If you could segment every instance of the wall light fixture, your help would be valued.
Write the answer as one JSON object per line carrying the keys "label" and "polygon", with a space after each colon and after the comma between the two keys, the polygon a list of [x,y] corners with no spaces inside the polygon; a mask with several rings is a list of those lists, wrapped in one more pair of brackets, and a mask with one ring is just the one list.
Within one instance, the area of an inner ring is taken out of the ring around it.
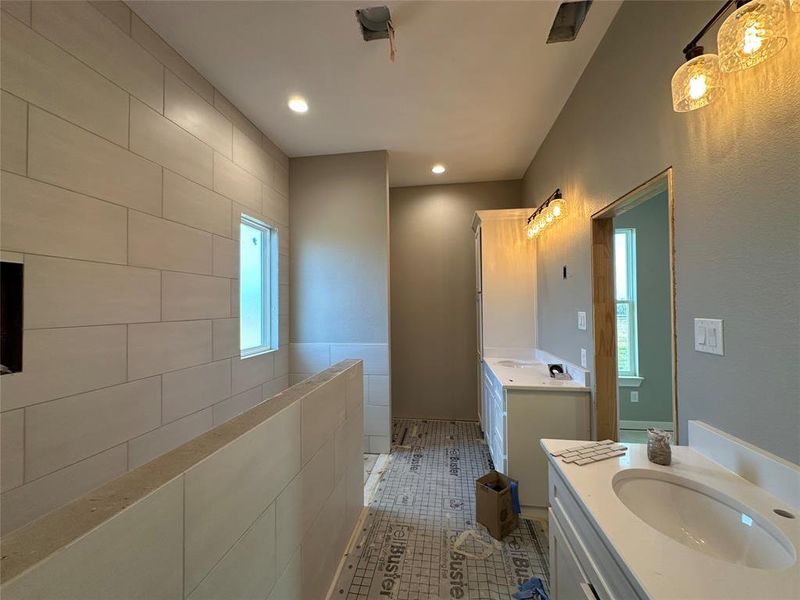
{"label": "wall light fixture", "polygon": [[[686,61],[673,75],[671,88],[672,92],[673,107],[676,112],[686,112],[706,106],[722,95],[724,91],[723,73],[733,72],[754,66],[776,54],[786,45],[788,37],[784,0],[727,0],[716,13],[683,50]],[[697,43],[727,11],[733,4],[737,8],[722,24],[717,37],[718,55],[704,53],[704,48]]]}
{"label": "wall light fixture", "polygon": [[563,218],[566,214],[566,204],[561,193],[560,189],[556,189],[527,219],[524,229],[526,236],[530,239],[537,237],[543,230],[553,223]]}

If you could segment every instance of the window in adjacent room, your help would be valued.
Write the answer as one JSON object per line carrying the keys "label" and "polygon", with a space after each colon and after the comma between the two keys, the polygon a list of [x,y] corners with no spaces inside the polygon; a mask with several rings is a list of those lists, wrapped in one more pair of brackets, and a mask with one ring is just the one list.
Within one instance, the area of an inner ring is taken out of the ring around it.
{"label": "window in adjacent room", "polygon": [[257,220],[242,214],[240,226],[240,349],[242,358],[278,349],[278,235],[275,229]]}
{"label": "window in adjacent room", "polygon": [[614,252],[615,274],[617,351],[618,375],[622,377],[638,377],[636,290],[636,250],[635,229],[628,228],[614,230]]}

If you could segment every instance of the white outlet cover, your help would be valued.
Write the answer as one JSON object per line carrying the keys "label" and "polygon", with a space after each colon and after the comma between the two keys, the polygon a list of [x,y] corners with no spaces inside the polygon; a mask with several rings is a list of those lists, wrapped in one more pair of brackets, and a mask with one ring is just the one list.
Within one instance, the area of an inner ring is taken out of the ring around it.
{"label": "white outlet cover", "polygon": [[694,318],[694,328],[695,350],[700,352],[724,356],[723,333],[723,319]]}
{"label": "white outlet cover", "polygon": [[639,392],[637,391],[631,391],[630,396],[630,401],[633,403],[638,403],[639,401]]}
{"label": "white outlet cover", "polygon": [[587,330],[587,323],[586,312],[578,311],[577,316],[577,326],[579,330]]}
{"label": "white outlet cover", "polygon": [[586,349],[582,348],[581,349],[581,367],[583,368],[587,368],[587,353]]}

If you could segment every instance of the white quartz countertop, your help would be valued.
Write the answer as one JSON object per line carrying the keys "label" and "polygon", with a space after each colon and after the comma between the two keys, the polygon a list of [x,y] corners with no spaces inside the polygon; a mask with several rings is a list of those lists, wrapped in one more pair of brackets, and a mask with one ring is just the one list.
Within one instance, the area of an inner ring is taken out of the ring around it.
{"label": "white quartz countertop", "polygon": [[626,444],[629,452],[623,456],[584,466],[566,463],[548,453],[579,445],[575,440],[544,440],[540,443],[548,457],[578,500],[588,518],[631,581],[652,599],[723,599],[744,598],[766,600],[800,599],[800,561],[784,569],[758,569],[728,562],[685,546],[647,524],[627,508],[617,496],[612,486],[612,481],[616,473],[629,469],[649,469],[671,473],[709,487],[745,506],[753,517],[757,516],[782,532],[796,548],[800,547],[800,518],[788,519],[772,513],[775,508],[790,508],[785,503],[738,475],[726,469],[689,447],[675,445],[672,449],[672,465],[665,467],[648,462],[645,444]]}
{"label": "white quartz countertop", "polygon": [[[590,388],[573,380],[560,380],[550,377],[546,364],[541,362],[516,360],[508,358],[494,357],[484,357],[484,362],[491,370],[504,388],[526,390],[538,390],[551,392],[566,391],[572,392],[581,391],[589,392]],[[504,366],[503,362],[508,363],[513,362],[521,366]]]}

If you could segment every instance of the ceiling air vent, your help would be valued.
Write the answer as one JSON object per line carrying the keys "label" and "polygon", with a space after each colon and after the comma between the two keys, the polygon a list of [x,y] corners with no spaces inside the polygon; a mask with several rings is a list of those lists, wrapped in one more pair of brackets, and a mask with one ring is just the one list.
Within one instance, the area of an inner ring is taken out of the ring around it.
{"label": "ceiling air vent", "polygon": [[547,39],[547,44],[562,42],[566,42],[575,40],[589,10],[593,0],[581,0],[572,2],[565,2],[560,5]]}

